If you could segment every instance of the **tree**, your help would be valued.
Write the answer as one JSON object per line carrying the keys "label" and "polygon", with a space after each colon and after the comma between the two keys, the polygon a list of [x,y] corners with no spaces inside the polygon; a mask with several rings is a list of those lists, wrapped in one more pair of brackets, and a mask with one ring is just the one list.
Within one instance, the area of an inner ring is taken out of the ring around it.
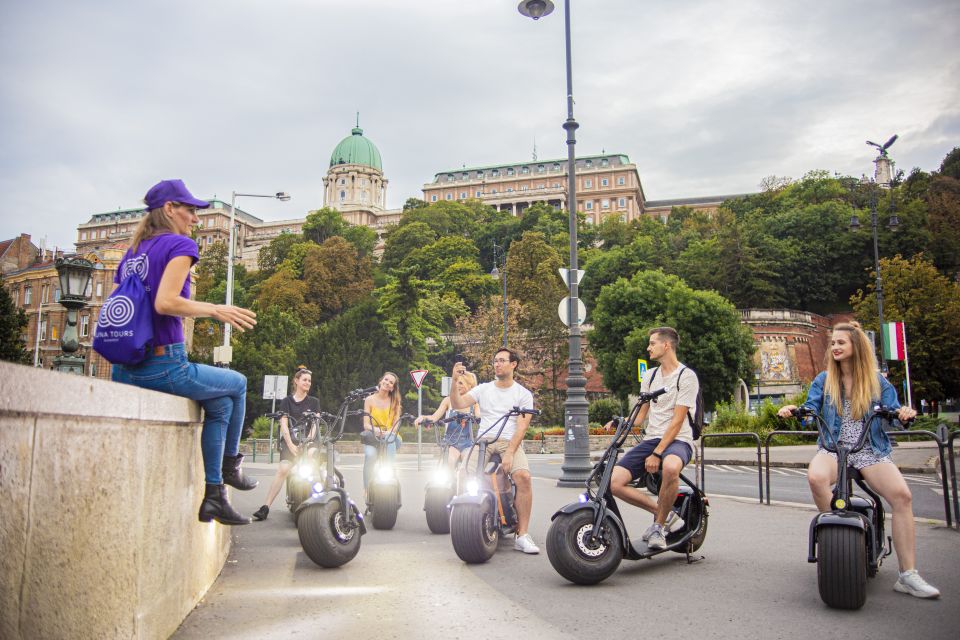
{"label": "tree", "polygon": [[[960,273],[960,179],[941,174],[931,180],[925,197],[930,235],[930,254],[935,264],[942,272],[953,275]],[[960,147],[954,151],[960,151]]]}
{"label": "tree", "polygon": [[413,222],[393,228],[386,236],[384,251],[382,258],[382,265],[385,270],[390,270],[398,267],[409,253],[417,248],[429,245],[436,241],[439,236],[426,222]]}
{"label": "tree", "polygon": [[594,327],[588,337],[607,387],[622,398],[640,390],[636,375],[638,358],[645,358],[649,330],[658,326],[673,326],[682,338],[677,352],[680,360],[697,371],[705,401],[708,407],[732,394],[739,378],[747,378],[752,369],[753,341],[751,331],[740,323],[740,315],[732,304],[715,292],[693,290],[677,277],[658,271],[644,271],[637,274],[629,281],[622,279],[603,289],[597,301],[594,313]]}
{"label": "tree", "polygon": [[960,180],[960,147],[954,147],[945,157],[941,164],[938,172],[940,176],[954,178],[952,179]]}
{"label": "tree", "polygon": [[315,302],[307,299],[309,288],[306,282],[298,278],[288,269],[280,269],[264,281],[259,288],[255,306],[261,313],[272,308],[280,309],[298,318],[299,323],[305,326],[313,326],[319,321],[321,310]]}
{"label": "tree", "polygon": [[212,293],[226,283],[228,248],[226,243],[218,241],[206,248],[196,266],[197,280],[195,296],[197,300],[209,302],[221,302],[225,299],[221,297],[211,298]]}
{"label": "tree", "polygon": [[[898,255],[880,260],[884,292],[884,318],[886,322],[901,321],[905,323],[913,396],[930,400],[940,400],[960,394],[960,285],[940,274],[932,263],[921,254],[907,260]],[[872,282],[864,291],[859,291],[850,299],[857,317],[865,329],[879,330],[875,286]],[[899,388],[905,376],[903,362],[892,362],[890,366],[890,380]]]}
{"label": "tree", "polygon": [[311,247],[304,257],[303,268],[303,281],[306,285],[305,300],[315,305],[319,311],[321,320],[329,318],[370,295],[373,290],[372,270],[369,258],[359,256],[356,248],[342,237],[334,236],[324,241],[322,245]]}
{"label": "tree", "polygon": [[23,364],[28,364],[31,360],[31,355],[24,347],[22,332],[29,322],[23,309],[16,306],[8,291],[3,284],[2,276],[0,276],[0,360]]}
{"label": "tree", "polygon": [[303,241],[303,235],[285,232],[273,239],[265,246],[260,251],[258,255],[258,266],[259,270],[264,277],[272,275],[278,266],[283,263],[293,245]]}
{"label": "tree", "polygon": [[308,213],[302,228],[303,237],[317,244],[322,244],[329,238],[335,236],[342,236],[344,231],[348,226],[338,210],[327,207]]}

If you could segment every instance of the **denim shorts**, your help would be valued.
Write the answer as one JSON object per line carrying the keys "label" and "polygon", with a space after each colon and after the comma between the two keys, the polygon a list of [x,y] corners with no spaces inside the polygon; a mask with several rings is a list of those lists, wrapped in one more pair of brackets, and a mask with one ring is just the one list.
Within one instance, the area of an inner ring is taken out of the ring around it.
{"label": "denim shorts", "polygon": [[[623,467],[631,472],[632,479],[638,478],[645,469],[645,462],[660,442],[660,438],[644,440],[619,459],[616,466]],[[689,463],[692,455],[692,448],[686,443],[675,439],[663,452],[662,456],[675,455],[681,459],[684,466]]]}

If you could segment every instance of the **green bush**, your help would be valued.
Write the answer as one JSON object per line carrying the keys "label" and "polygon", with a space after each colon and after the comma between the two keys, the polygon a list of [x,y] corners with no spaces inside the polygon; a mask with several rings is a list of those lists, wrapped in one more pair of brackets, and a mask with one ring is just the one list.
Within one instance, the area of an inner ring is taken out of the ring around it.
{"label": "green bush", "polygon": [[[251,431],[250,438],[265,439],[270,437],[271,425],[271,421],[269,417],[259,416],[253,420],[251,427]],[[274,427],[274,437],[276,438],[279,433],[279,422]]]}
{"label": "green bush", "polygon": [[613,416],[622,415],[623,409],[621,403],[616,398],[601,398],[590,403],[588,408],[589,422],[601,425],[606,424]]}
{"label": "green bush", "polygon": [[[763,443],[771,432],[787,430],[798,431],[807,429],[796,420],[780,418],[777,413],[781,405],[765,400],[761,405],[756,416],[749,414],[745,407],[734,402],[718,402],[715,408],[715,418],[705,429],[705,433],[724,433],[747,432],[757,433]],[[800,436],[779,436],[771,444],[775,445],[798,444],[807,444],[813,442],[812,437]],[[714,440],[712,445],[751,446],[751,441],[745,438],[743,440],[735,439]],[[783,404],[800,405],[806,398],[806,389],[788,399]]]}

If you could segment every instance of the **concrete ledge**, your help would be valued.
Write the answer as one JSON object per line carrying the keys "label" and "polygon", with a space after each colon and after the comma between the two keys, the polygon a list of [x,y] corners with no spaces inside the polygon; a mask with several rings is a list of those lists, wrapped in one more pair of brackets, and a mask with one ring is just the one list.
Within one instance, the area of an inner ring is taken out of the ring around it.
{"label": "concrete ledge", "polygon": [[199,442],[200,412],[196,402],[111,382],[0,362],[0,548],[0,638],[165,638],[171,635],[219,575],[230,548],[230,531],[220,525],[199,523],[196,518],[204,484]]}

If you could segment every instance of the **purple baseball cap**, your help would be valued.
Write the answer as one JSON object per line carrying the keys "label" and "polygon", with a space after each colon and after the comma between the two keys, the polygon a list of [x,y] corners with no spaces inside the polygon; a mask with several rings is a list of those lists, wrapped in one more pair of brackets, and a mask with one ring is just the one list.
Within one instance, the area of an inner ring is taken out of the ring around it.
{"label": "purple baseball cap", "polygon": [[162,207],[167,202],[173,202],[190,205],[202,209],[209,208],[210,204],[194,197],[187,188],[182,180],[178,179],[173,179],[162,181],[153,186],[147,193],[144,200],[148,210]]}

